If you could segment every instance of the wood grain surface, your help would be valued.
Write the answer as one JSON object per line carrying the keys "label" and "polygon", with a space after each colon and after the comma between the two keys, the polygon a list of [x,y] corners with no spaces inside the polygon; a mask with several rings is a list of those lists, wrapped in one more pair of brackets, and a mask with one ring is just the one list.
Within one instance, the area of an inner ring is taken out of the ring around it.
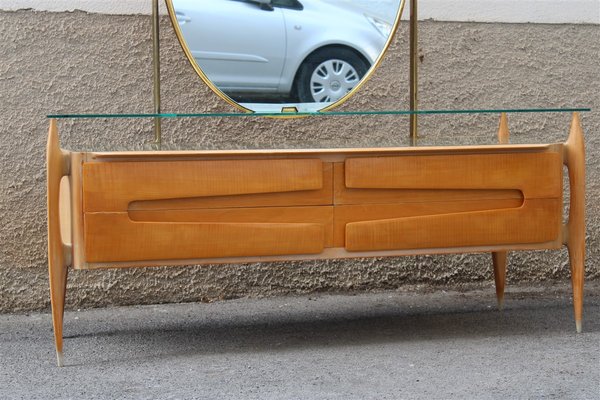
{"label": "wood grain surface", "polygon": [[147,162],[84,163],[83,172],[84,212],[115,211],[127,211],[129,203],[134,201],[241,195],[319,190],[323,188],[323,162],[318,159],[307,159],[275,160],[260,160],[177,161]]}
{"label": "wood grain surface", "polygon": [[186,259],[220,257],[240,257],[249,256],[320,253],[325,247],[326,223],[287,223],[263,222],[257,223],[241,222],[231,223],[223,222],[177,223],[135,222],[130,219],[127,213],[90,213],[85,215],[86,255],[88,262],[103,262],[168,259]]}
{"label": "wood grain surface", "polygon": [[347,188],[383,189],[516,189],[521,191],[525,198],[557,198],[561,196],[562,188],[562,154],[555,152],[538,153],[445,155],[437,156],[404,156],[349,158],[345,166],[345,183]]}
{"label": "wood grain surface", "polygon": [[451,247],[463,247],[547,242],[556,240],[561,232],[562,212],[562,202],[558,199],[533,199],[525,202],[521,208],[481,211],[387,219],[350,223],[346,225],[346,248],[350,251],[365,251]]}

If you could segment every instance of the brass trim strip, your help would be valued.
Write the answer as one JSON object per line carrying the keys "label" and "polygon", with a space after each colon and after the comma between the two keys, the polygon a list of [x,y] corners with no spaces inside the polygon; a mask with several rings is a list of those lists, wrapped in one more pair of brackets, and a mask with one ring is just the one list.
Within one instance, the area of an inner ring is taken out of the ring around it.
{"label": "brass trim strip", "polygon": [[[160,114],[161,110],[160,72],[160,36],[159,32],[160,28],[159,5],[158,0],[153,0],[152,8],[152,30],[153,52],[153,90],[154,114]],[[162,140],[161,121],[161,117],[154,117],[154,144],[160,149]]]}
{"label": "brass trim strip", "polygon": [[[415,112],[418,108],[418,0],[411,0],[410,17],[410,98],[410,110]],[[418,136],[418,114],[410,114],[410,142],[411,146],[417,146]]]}

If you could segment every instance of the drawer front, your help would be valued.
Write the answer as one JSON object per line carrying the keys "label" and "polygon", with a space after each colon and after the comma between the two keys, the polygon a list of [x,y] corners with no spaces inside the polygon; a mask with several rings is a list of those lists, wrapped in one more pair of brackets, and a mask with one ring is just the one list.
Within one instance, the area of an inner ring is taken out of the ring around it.
{"label": "drawer front", "polygon": [[83,165],[83,192],[85,259],[90,263],[263,256],[306,254],[316,254],[333,245],[332,166],[317,159],[243,160],[87,163]]}
{"label": "drawer front", "polygon": [[527,153],[403,156],[352,158],[335,165],[334,188],[336,206],[334,230],[334,243],[351,251],[374,251],[451,248],[544,243],[555,241],[560,237],[562,212],[562,158],[558,152],[533,152]]}
{"label": "drawer front", "polygon": [[332,242],[333,212],[331,205],[318,207],[284,207],[249,209],[198,210],[180,212],[100,213],[86,213],[85,220],[86,261],[94,263],[111,262],[239,257],[305,254],[319,254]]}
{"label": "drawer front", "polygon": [[[387,237],[390,230],[385,228],[385,232],[380,235],[376,232],[372,232],[372,224],[376,225],[382,221],[401,221],[416,217],[423,217],[447,214],[467,213],[495,209],[507,209],[520,207],[523,203],[522,199],[509,199],[494,199],[490,200],[482,199],[470,201],[463,200],[457,201],[417,202],[340,205],[335,207],[334,216],[334,243],[335,247],[359,248],[365,250],[367,245],[362,243],[366,241],[366,235],[372,249],[384,249],[388,250],[399,249],[407,249],[411,247],[403,236],[393,235],[393,245],[389,243],[392,239]],[[424,232],[428,227],[421,225]],[[381,246],[377,246],[376,242],[382,242]],[[356,225],[354,223],[364,223]],[[347,235],[347,231],[352,233]],[[383,242],[387,243],[384,247]]]}
{"label": "drawer front", "polygon": [[562,156],[555,152],[538,152],[531,153],[483,154],[412,156],[378,157],[352,158],[345,161],[345,185],[346,189],[397,190],[519,190],[525,198],[559,198],[562,192]]}
{"label": "drawer front", "polygon": [[84,212],[117,212],[131,209],[216,208],[266,206],[327,205],[332,204],[331,164],[325,164],[319,159],[275,159],[271,160],[236,160],[149,162],[115,162],[83,163],[83,204]]}
{"label": "drawer front", "polygon": [[557,199],[537,199],[526,202],[522,207],[497,210],[462,212],[375,220],[349,223],[345,225],[345,244],[348,251],[368,251],[455,248],[543,243],[556,241],[560,234],[562,202]]}

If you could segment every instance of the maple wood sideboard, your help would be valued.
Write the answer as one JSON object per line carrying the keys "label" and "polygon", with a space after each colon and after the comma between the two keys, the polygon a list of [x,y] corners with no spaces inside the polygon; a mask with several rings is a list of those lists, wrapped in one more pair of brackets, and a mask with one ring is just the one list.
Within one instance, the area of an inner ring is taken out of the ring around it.
{"label": "maple wood sideboard", "polygon": [[[503,298],[507,251],[568,247],[571,265],[576,328],[581,332],[584,268],[584,209],[585,161],[582,129],[576,112],[567,142],[558,144],[388,148],[369,149],[153,152],[71,152],[60,149],[56,120],[51,121],[47,149],[49,268],[53,319],[58,362],[62,365],[62,326],[68,267],[83,269],[337,258],[484,252],[492,252],[499,303]],[[568,223],[563,225],[563,165],[569,167],[570,203]],[[508,133],[505,119],[500,128],[501,143]]]}

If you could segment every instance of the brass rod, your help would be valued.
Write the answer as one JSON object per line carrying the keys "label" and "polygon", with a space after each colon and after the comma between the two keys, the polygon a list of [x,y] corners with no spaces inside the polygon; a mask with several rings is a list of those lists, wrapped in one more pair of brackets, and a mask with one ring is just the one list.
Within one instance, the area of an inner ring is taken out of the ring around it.
{"label": "brass rod", "polygon": [[[159,0],[153,0],[153,8],[152,12],[153,18],[152,29],[153,51],[153,77],[154,83],[153,90],[154,112],[156,114],[161,114],[161,109],[160,77],[160,45],[159,41],[160,37],[159,32],[159,25],[160,21],[159,12]],[[162,140],[161,123],[161,117],[154,117],[154,143],[160,149]]]}
{"label": "brass rod", "polygon": [[[410,111],[418,111],[418,11],[417,6],[418,0],[411,0],[410,7]],[[410,114],[410,140],[411,146],[417,146],[418,130],[418,114]]]}

